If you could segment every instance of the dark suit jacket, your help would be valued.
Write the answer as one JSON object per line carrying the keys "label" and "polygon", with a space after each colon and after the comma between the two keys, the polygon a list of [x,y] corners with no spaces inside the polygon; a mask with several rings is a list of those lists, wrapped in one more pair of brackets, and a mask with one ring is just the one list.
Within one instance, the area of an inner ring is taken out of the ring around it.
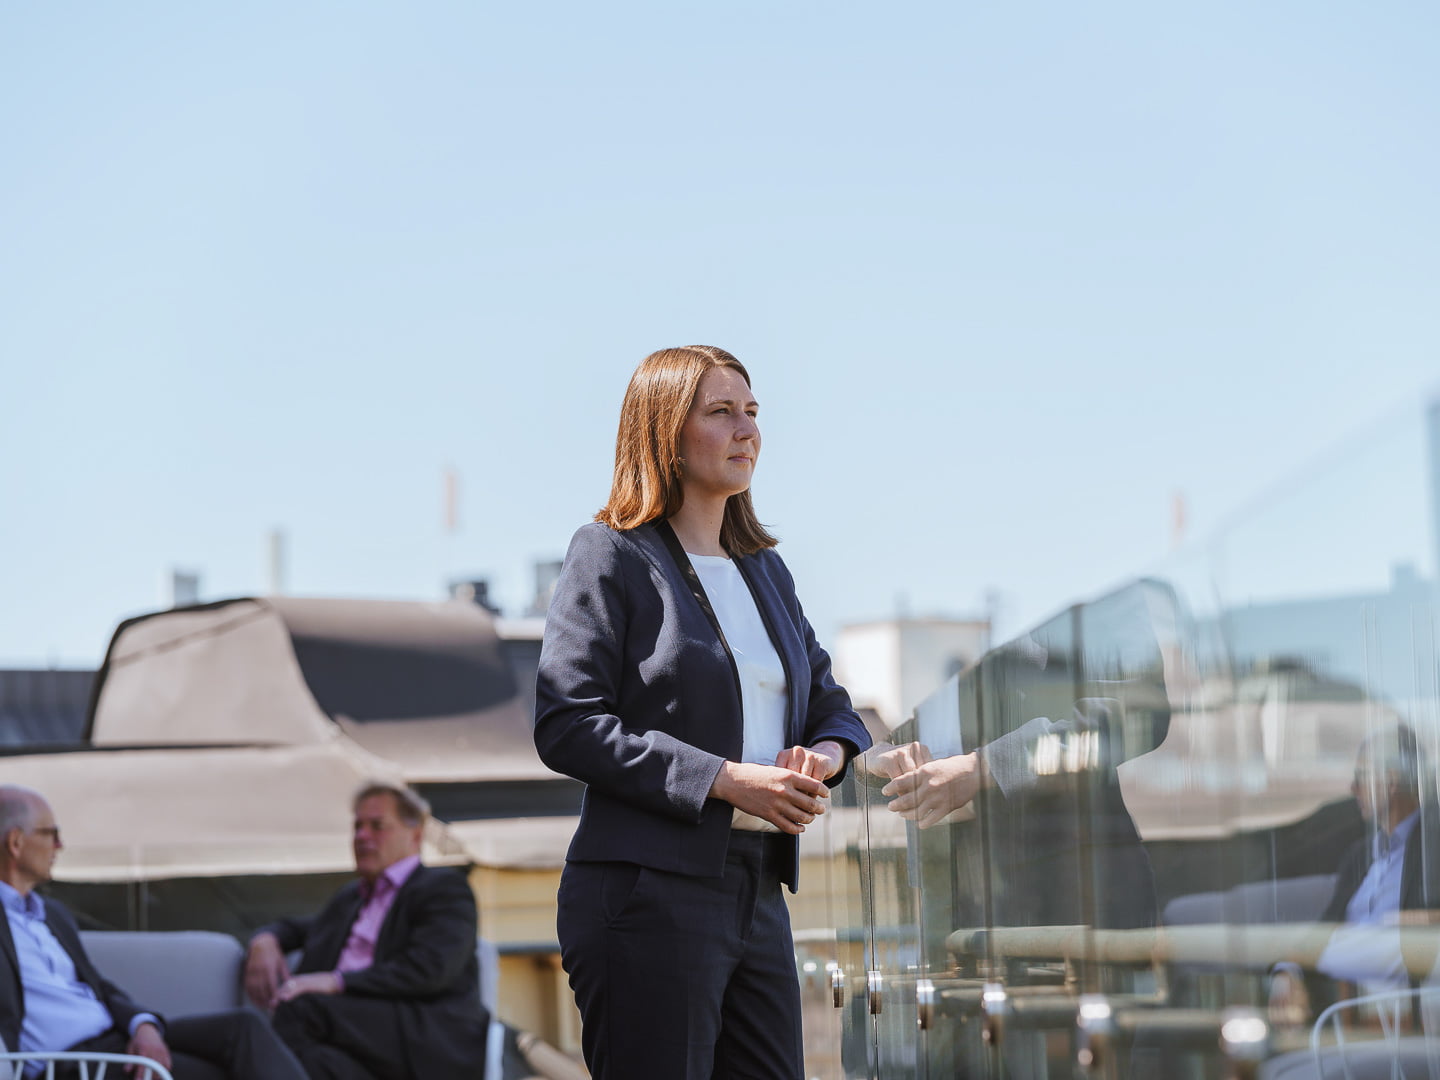
{"label": "dark suit jacket", "polygon": [[[1440,832],[1440,812],[1430,809],[1423,812],[1407,839],[1401,874],[1401,910],[1440,909],[1440,867],[1433,856],[1427,859],[1424,854],[1427,832],[1432,844]],[[1322,922],[1347,923],[1347,906],[1368,872],[1373,859],[1372,835],[1367,829],[1367,834],[1347,849],[1337,869],[1335,885],[1330,899],[1320,918]],[[1304,980],[1311,999],[1311,1010],[1316,1014],[1338,999],[1337,984],[1335,980],[1318,971],[1306,970]]]}
{"label": "dark suit jacket", "polygon": [[[47,925],[75,964],[77,976],[94,990],[99,1000],[108,1010],[116,1026],[125,1031],[137,1013],[148,1011],[136,1005],[121,989],[102,977],[91,962],[82,945],[74,918],[63,905],[47,896],[44,900]],[[17,1047],[25,1009],[17,954],[6,911],[0,907],[0,1036],[12,1051]]]}
{"label": "dark suit jacket", "polygon": [[[371,967],[344,974],[345,994],[389,999],[397,1003],[410,1066],[416,1076],[470,1075],[483,1066],[489,1018],[480,1003],[476,953],[477,911],[474,897],[464,877],[450,870],[419,866],[400,888],[379,932]],[[282,920],[263,929],[276,935],[283,951],[304,950],[297,972],[334,971],[362,902],[358,880],[345,885],[316,917]]]}
{"label": "dark suit jacket", "polygon": [[[1401,910],[1440,909],[1440,861],[1433,851],[1427,859],[1424,851],[1427,833],[1433,848],[1440,834],[1440,813],[1432,809],[1422,814],[1407,838],[1401,873]],[[1368,834],[1347,850],[1338,868],[1335,886],[1330,901],[1321,917],[1322,921],[1342,923],[1347,921],[1347,907],[1368,871],[1373,859],[1372,837]]]}
{"label": "dark suit jacket", "polygon": [[[535,742],[542,760],[551,768],[587,784],[579,823],[567,856],[571,861],[626,861],[665,871],[701,876],[722,876],[733,808],[707,795],[724,759],[739,760],[744,735],[740,691],[732,660],[653,524],[621,532],[592,523],[581,528],[573,538],[548,611],[537,680]],[[786,744],[808,746],[829,738],[863,751],[871,742],[802,611],[788,570],[773,548],[734,560],[751,592],[787,675]],[[798,846],[793,843],[781,878],[794,889]],[[828,782],[839,784],[843,770]]]}
{"label": "dark suit jacket", "polygon": [[[1118,702],[1104,699],[1081,699],[1070,717],[1057,721],[1039,717],[981,747],[994,788],[981,794],[982,820],[990,831],[993,920],[1000,925],[1091,925],[1103,928],[1130,928],[1154,925],[1157,920],[1156,890],[1151,865],[1121,791],[1118,773]],[[1076,772],[1037,777],[1032,762],[1037,742],[1044,736],[1069,737],[1091,732],[1098,741],[1094,767]],[[1153,746],[1163,740],[1169,724],[1168,712],[1154,723]]]}

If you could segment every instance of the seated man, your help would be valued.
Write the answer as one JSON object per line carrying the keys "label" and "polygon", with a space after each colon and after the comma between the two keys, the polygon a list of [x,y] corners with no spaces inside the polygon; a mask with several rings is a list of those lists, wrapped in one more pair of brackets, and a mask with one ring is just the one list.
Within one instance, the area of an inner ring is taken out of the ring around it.
{"label": "seated man", "polygon": [[[1421,786],[1423,767],[1413,730],[1403,724],[1367,739],[1358,752],[1352,790],[1362,817],[1371,830],[1345,853],[1339,865],[1335,887],[1321,920],[1340,924],[1317,964],[1320,975],[1356,984],[1362,993],[1412,985],[1401,955],[1397,927],[1409,923],[1434,921],[1431,912],[1440,908],[1440,862],[1432,853],[1440,823],[1435,806],[1422,807]],[[1328,1002],[1333,997],[1324,979],[1305,981],[1294,965],[1283,965],[1271,976],[1270,1011],[1276,1023],[1303,1023],[1310,1018],[1312,989]]]}
{"label": "seated man", "polygon": [[[74,918],[57,900],[41,898],[35,888],[50,880],[54,861],[62,846],[53,811],[41,794],[15,785],[0,785],[0,964],[0,1036],[10,1050],[31,1051],[82,1050],[143,1055],[172,1070],[178,1080],[211,1080],[228,1076],[234,1080],[304,1080],[302,1067],[257,1014],[241,1009],[165,1021],[144,1010],[96,970],[84,950]],[[74,1075],[73,1065],[57,1069],[57,1075]],[[27,1072],[37,1075],[42,1067],[35,1063]]]}
{"label": "seated man", "polygon": [[[250,944],[246,968],[246,989],[257,1006],[274,1010],[274,1028],[300,1059],[312,1080],[473,1078],[483,1072],[489,1018],[480,1003],[475,947],[478,918],[475,900],[463,874],[420,865],[421,838],[429,807],[413,791],[381,783],[370,783],[355,796],[353,843],[358,879],[342,888],[317,916],[280,921],[257,932]],[[303,948],[296,975],[289,973],[283,954]]]}

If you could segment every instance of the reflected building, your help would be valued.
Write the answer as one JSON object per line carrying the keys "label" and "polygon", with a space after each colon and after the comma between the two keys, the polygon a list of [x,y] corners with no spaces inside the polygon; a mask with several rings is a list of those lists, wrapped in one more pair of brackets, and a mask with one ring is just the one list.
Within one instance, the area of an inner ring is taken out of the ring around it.
{"label": "reflected building", "polygon": [[[835,821],[833,852],[860,881],[834,929],[830,988],[844,1050],[829,1077],[1203,1077],[1440,1076],[1440,807],[1436,792],[1440,723],[1435,586],[1440,410],[1429,405],[1236,519],[1208,544],[988,650],[924,698],[836,795],[852,816]],[[1274,992],[1294,971],[1324,989],[1302,1008]],[[1375,764],[1376,746],[1412,746]],[[1370,579],[1389,588],[1336,585]]]}

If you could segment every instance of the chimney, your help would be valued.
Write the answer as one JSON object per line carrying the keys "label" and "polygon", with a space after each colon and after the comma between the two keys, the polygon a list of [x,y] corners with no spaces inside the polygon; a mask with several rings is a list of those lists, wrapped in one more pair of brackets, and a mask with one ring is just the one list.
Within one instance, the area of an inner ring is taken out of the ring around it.
{"label": "chimney", "polygon": [[538,617],[546,614],[563,564],[561,560],[539,560],[534,564],[535,576],[535,591],[530,605],[526,612],[528,616]]}
{"label": "chimney", "polygon": [[490,599],[488,581],[484,579],[471,579],[451,582],[449,588],[450,598],[476,604],[494,615],[501,615],[501,609]]}

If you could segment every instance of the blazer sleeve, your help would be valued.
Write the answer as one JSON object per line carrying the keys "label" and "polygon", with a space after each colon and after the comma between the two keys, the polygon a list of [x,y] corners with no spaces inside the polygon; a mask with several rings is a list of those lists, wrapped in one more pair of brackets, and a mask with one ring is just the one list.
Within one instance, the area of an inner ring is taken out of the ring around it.
{"label": "blazer sleeve", "polygon": [[[535,742],[540,758],[549,768],[575,778],[606,795],[656,813],[697,823],[724,758],[681,740],[661,726],[666,716],[620,716],[623,686],[648,680],[655,684],[678,683],[678,671],[661,669],[671,654],[657,649],[651,659],[657,668],[644,673],[626,656],[639,590],[655,592],[641,555],[620,549],[615,533],[598,524],[579,529],[572,541],[548,611],[537,677]],[[646,604],[645,618],[655,622],[646,632],[664,634],[660,603]]]}
{"label": "blazer sleeve", "polygon": [[801,610],[800,621],[811,677],[804,732],[804,745],[813,746],[820,741],[835,740],[847,749],[846,759],[839,770],[824,782],[833,788],[843,782],[851,758],[870,748],[872,739],[852,704],[847,691],[834,679],[830,656],[819,644],[810,623]]}
{"label": "blazer sleeve", "polygon": [[478,917],[474,897],[467,883],[457,874],[442,872],[428,875],[422,885],[396,898],[397,908],[390,911],[390,917],[404,921],[400,946],[365,969],[343,973],[344,990],[347,994],[394,999],[430,998],[451,991],[475,951]]}
{"label": "blazer sleeve", "polygon": [[256,932],[256,935],[267,932],[275,935],[278,940],[281,951],[286,953],[305,948],[313,926],[316,920],[315,916],[283,918],[265,926]]}

